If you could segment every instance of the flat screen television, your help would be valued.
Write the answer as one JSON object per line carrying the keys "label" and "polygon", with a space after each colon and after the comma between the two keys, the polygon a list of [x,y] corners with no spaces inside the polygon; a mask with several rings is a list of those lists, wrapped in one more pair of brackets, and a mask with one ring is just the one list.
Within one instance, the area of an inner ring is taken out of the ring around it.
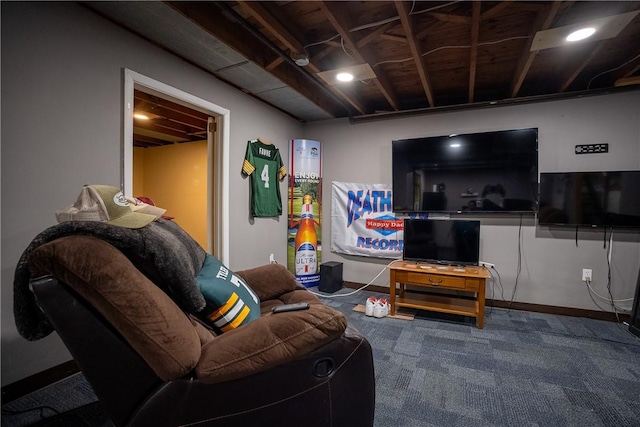
{"label": "flat screen television", "polygon": [[540,173],[540,203],[537,222],[541,225],[568,225],[572,226],[634,228],[640,226],[640,171],[602,171],[598,172],[574,172]]}
{"label": "flat screen television", "polygon": [[424,219],[404,219],[403,260],[451,265],[479,265],[480,221],[472,220],[446,220]]}
{"label": "flat screen television", "polygon": [[393,211],[398,212],[483,213],[510,212],[537,212],[538,166],[538,128],[513,130],[397,140],[392,140],[392,173]]}

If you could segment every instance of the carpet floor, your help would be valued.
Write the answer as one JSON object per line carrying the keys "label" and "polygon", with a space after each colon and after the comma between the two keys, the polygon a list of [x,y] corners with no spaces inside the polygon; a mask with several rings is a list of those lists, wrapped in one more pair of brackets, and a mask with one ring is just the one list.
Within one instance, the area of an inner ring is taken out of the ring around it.
{"label": "carpet floor", "polygon": [[[484,330],[475,328],[475,319],[458,316],[445,316],[420,310],[413,321],[368,317],[352,310],[355,304],[364,304],[370,292],[363,291],[353,296],[321,298],[326,304],[343,312],[351,323],[370,340],[374,352],[376,384],[375,427],[424,426],[555,426],[611,426],[640,426],[640,339],[629,332],[626,326],[614,322],[487,307]],[[345,288],[337,293],[350,293]]]}
{"label": "carpet floor", "polygon": [[[477,329],[473,318],[439,315],[423,311],[417,311],[414,320],[369,317],[352,309],[359,304],[364,304],[371,292],[361,291],[354,295],[335,296],[352,293],[348,288],[320,297],[324,303],[344,313],[350,323],[370,341],[373,349],[376,384],[375,427],[481,426],[486,427],[517,426],[640,427],[640,339],[628,332],[627,327],[617,323],[590,319],[493,308],[486,308],[485,329]],[[2,427],[42,426],[69,427],[81,426],[106,427],[112,426],[81,373],[2,406]]]}

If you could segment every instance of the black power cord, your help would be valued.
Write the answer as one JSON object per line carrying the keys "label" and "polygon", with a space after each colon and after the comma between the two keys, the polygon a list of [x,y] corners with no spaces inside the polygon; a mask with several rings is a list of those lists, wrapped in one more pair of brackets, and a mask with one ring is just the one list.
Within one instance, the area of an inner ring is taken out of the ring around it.
{"label": "black power cord", "polygon": [[495,271],[498,278],[498,285],[500,289],[501,296],[501,300],[506,303],[504,296],[504,288],[502,284],[501,277],[498,271],[495,266],[491,266],[487,268],[492,279],[492,304],[490,305],[490,309],[489,314],[491,314],[493,309],[496,295],[495,290],[496,280],[493,274],[492,270]]}
{"label": "black power cord", "polygon": [[508,305],[509,311],[511,308],[517,292],[518,283],[521,272],[522,264],[522,233],[523,217],[521,213],[520,217],[518,235],[518,250],[517,252],[518,256],[516,277],[514,287],[511,298]]}

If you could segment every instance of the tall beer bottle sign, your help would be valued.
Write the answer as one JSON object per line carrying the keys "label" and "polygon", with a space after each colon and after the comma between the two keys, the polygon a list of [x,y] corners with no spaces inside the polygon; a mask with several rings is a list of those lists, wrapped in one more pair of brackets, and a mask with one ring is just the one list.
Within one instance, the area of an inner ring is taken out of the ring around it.
{"label": "tall beer bottle sign", "polygon": [[301,212],[301,221],[295,239],[295,272],[296,276],[309,275],[317,273],[317,236],[314,223],[312,197],[304,194]]}
{"label": "tall beer bottle sign", "polygon": [[297,281],[305,287],[314,287],[320,285],[320,266],[322,262],[322,158],[321,142],[307,139],[291,139],[289,149],[288,221],[287,238],[287,267],[290,272],[295,275]]}

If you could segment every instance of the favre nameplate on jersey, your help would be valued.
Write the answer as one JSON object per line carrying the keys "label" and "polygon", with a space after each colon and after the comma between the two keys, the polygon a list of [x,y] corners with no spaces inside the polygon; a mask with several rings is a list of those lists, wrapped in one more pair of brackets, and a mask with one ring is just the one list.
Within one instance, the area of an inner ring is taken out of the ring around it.
{"label": "favre nameplate on jersey", "polygon": [[349,254],[393,259],[402,257],[403,230],[404,218],[411,217],[406,215],[398,216],[392,210],[392,193],[391,186],[386,184],[370,184],[337,182],[333,181],[332,186],[331,247],[334,252]]}

